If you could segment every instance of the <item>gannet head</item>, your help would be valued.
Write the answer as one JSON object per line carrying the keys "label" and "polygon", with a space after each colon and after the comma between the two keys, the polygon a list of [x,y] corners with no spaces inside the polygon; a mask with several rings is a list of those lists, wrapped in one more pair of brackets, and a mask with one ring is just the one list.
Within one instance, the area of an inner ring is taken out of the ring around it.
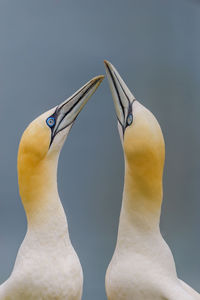
{"label": "gannet head", "polygon": [[38,194],[47,187],[55,185],[52,183],[56,181],[57,162],[60,151],[72,126],[80,111],[95,91],[105,76],[97,76],[87,83],[64,102],[41,115],[32,122],[30,124],[24,132],[19,146],[18,157],[18,176],[20,195],[24,202],[31,198],[37,198]]}
{"label": "gannet head", "polygon": [[137,183],[147,183],[162,178],[164,159],[164,154],[165,150],[164,141],[161,129],[158,122],[152,113],[137,101],[113,65],[109,62],[105,60],[106,71],[115,106],[118,122],[118,127],[124,153],[127,171],[137,179]]}

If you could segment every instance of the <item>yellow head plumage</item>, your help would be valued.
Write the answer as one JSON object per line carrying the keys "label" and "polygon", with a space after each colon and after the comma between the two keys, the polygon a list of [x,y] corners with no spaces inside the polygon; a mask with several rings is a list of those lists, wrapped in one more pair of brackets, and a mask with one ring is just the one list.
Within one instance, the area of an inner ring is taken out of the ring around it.
{"label": "yellow head plumage", "polygon": [[127,171],[131,176],[134,182],[138,184],[138,189],[145,194],[146,193],[153,196],[160,190],[162,183],[162,177],[164,164],[165,152],[165,148],[164,141],[161,129],[156,119],[151,112],[138,102],[136,100],[133,104],[133,123],[127,127],[124,133],[123,145],[125,157]]}
{"label": "yellow head plumage", "polygon": [[24,204],[28,201],[32,201],[37,200],[38,197],[42,197],[42,191],[48,184],[50,178],[49,173],[50,170],[47,170],[47,165],[51,169],[55,160],[52,155],[56,156],[56,151],[52,152],[51,157],[50,156],[49,147],[51,139],[51,130],[47,125],[45,121],[48,114],[47,112],[32,122],[27,128],[24,132],[21,139],[18,152],[18,177],[19,189],[20,195]]}

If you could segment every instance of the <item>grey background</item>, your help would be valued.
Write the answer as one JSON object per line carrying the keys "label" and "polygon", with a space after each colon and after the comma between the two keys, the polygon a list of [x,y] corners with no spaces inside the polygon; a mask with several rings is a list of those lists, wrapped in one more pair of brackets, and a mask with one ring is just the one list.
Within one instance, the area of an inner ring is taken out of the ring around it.
{"label": "grey background", "polygon": [[[40,114],[64,100],[91,78],[96,75],[104,73],[103,59],[108,59],[115,65],[137,98],[156,115],[162,127],[166,143],[166,160],[164,182],[164,199],[161,222],[161,229],[174,254],[179,276],[200,291],[200,157],[200,96],[200,0],[195,0],[100,0],[69,1],[53,0],[0,0],[0,126],[1,130],[0,161],[0,282],[4,281],[11,272],[17,252],[26,231],[26,220],[18,193],[16,165],[17,151],[20,137],[28,123]],[[115,245],[123,184],[123,156],[117,129],[114,108],[107,82],[106,79],[81,113],[68,138],[61,155],[58,176],[59,192],[68,217],[72,241],[81,261],[84,272],[84,290],[83,299],[106,300],[104,288],[104,274],[113,252]]]}

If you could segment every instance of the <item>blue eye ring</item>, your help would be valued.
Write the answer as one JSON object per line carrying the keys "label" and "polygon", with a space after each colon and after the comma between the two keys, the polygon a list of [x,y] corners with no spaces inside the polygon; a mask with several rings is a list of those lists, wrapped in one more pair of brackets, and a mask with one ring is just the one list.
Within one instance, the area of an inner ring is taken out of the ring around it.
{"label": "blue eye ring", "polygon": [[130,126],[131,125],[133,121],[133,117],[132,113],[129,113],[128,117],[127,115],[127,125]]}
{"label": "blue eye ring", "polygon": [[55,121],[56,122],[54,117],[49,117],[46,121],[47,125],[51,128],[55,125]]}

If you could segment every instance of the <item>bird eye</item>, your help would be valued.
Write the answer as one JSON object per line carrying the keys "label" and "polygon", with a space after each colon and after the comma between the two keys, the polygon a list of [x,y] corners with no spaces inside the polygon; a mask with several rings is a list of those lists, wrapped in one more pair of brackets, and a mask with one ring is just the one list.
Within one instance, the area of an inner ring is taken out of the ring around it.
{"label": "bird eye", "polygon": [[49,117],[46,121],[47,125],[51,128],[55,125],[55,118],[53,117]]}
{"label": "bird eye", "polygon": [[132,113],[130,113],[127,118],[127,125],[131,125],[133,121],[133,117]]}

